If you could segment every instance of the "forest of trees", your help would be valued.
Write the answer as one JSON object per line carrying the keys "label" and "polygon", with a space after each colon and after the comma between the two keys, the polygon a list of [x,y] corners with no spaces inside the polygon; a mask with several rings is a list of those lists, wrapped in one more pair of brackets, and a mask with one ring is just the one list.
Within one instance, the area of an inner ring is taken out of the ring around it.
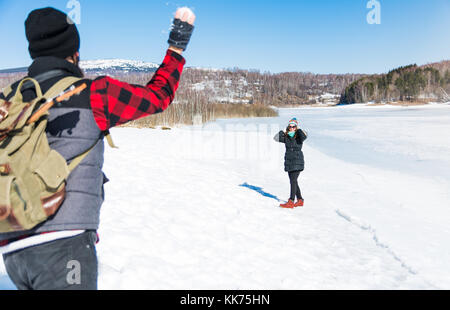
{"label": "forest of trees", "polygon": [[390,71],[387,74],[367,76],[360,79],[352,83],[343,91],[340,101],[341,104],[347,104],[365,102],[415,101],[420,99],[429,100],[448,100],[447,93],[450,93],[450,60],[438,63],[418,67],[415,64],[398,68]]}
{"label": "forest of trees", "polygon": [[[138,126],[155,126],[159,124],[169,125],[175,123],[191,124],[196,122],[203,123],[219,118],[256,117],[265,117],[276,116],[276,111],[269,106],[277,106],[294,105],[316,103],[311,101],[310,96],[317,96],[327,93],[340,94],[345,87],[362,76],[358,74],[334,75],[320,75],[308,73],[284,73],[278,74],[264,73],[254,70],[242,70],[238,69],[218,70],[191,68],[186,68],[183,73],[179,88],[174,102],[164,114],[155,115],[133,123]],[[140,73],[116,74],[115,77],[130,83],[145,85],[149,79],[149,75]]]}
{"label": "forest of trees", "polygon": [[[214,103],[244,103],[281,106],[286,105],[306,104],[311,103],[311,97],[319,96],[325,93],[340,94],[346,86],[364,76],[360,74],[324,74],[302,73],[297,72],[274,74],[252,70],[229,69],[225,70],[215,70],[191,68],[186,68],[183,73],[179,89],[176,98],[176,102],[180,103],[193,102],[199,104]],[[116,72],[109,75],[124,81],[141,85],[145,85],[151,77],[152,73],[130,73]],[[0,89],[25,75],[25,73],[12,73],[10,74],[0,74]]]}
{"label": "forest of trees", "polygon": [[[234,69],[226,70],[217,70],[185,69],[177,98],[181,100],[186,99],[195,93],[206,101],[215,103],[220,102],[216,98],[229,98],[228,104],[240,99],[246,100],[250,103],[256,104],[282,106],[287,105],[306,104],[311,103],[311,97],[315,96],[319,96],[325,93],[340,94],[347,85],[363,76],[360,74],[347,74],[343,75],[331,74],[323,75],[308,73],[300,73],[296,72],[275,74],[267,73],[261,73],[258,71]],[[206,84],[207,87],[200,89],[191,86],[202,84]],[[226,99],[221,101],[226,103]]]}

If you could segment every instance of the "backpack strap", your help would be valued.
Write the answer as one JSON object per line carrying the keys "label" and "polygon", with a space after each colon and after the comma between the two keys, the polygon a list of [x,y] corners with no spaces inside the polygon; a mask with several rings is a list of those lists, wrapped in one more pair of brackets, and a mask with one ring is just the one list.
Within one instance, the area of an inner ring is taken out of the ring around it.
{"label": "backpack strap", "polygon": [[111,148],[118,148],[114,143],[111,135],[109,130],[106,130],[104,133],[104,137],[106,138],[107,142]]}
{"label": "backpack strap", "polygon": [[[62,79],[53,85],[44,95],[44,97],[48,100],[50,100],[59,95],[65,90],[77,82],[82,80],[81,78],[71,77],[67,77]],[[74,158],[70,164],[68,166],[70,172],[72,172],[88,155],[93,149],[97,143],[96,144],[83,153]]]}
{"label": "backpack strap", "polygon": [[52,99],[60,94],[65,90],[77,82],[83,80],[80,78],[74,77],[70,76],[72,77],[66,77],[62,79],[56,83],[44,94],[44,98],[48,100]]}
{"label": "backpack strap", "polygon": [[42,92],[39,84],[35,79],[31,78],[24,78],[19,84],[17,88],[14,96],[15,100],[19,100],[21,101],[23,100],[23,96],[21,91],[24,84],[28,82],[29,83],[33,83],[36,90],[37,98],[41,98],[42,96]]}
{"label": "backpack strap", "polygon": [[[67,77],[54,84],[42,97],[42,94],[36,99],[41,101],[41,105],[28,120],[28,124],[34,123],[56,103],[61,105],[61,102],[66,100],[72,96],[80,93],[87,87],[86,83],[83,84],[76,88],[73,85],[73,84],[83,79],[72,77]],[[71,85],[73,86],[66,92],[63,91]],[[40,94],[40,87],[39,92]]]}
{"label": "backpack strap", "polygon": [[[56,77],[61,76],[66,74],[66,71],[55,69],[56,70],[47,71],[32,78],[39,84]],[[5,98],[8,98],[11,94],[13,90],[12,87],[15,84],[11,84],[6,87],[2,91]],[[34,83],[30,81],[26,81],[21,88],[22,92],[32,88],[36,86],[35,85]]]}
{"label": "backpack strap", "polygon": [[[82,79],[73,77],[66,77],[58,82],[53,86],[44,94],[44,98],[52,99],[57,96],[63,91],[69,87]],[[68,166],[70,172],[72,172],[89,154],[97,144],[96,142],[93,146],[83,153],[74,158]],[[108,130],[103,134],[111,148],[118,148],[114,144],[111,136]]]}
{"label": "backpack strap", "polygon": [[5,99],[9,97],[9,96],[12,92],[12,85],[9,85],[5,87],[2,91],[3,95]]}
{"label": "backpack strap", "polygon": [[[83,153],[74,158],[68,166],[70,172],[71,172],[85,159],[97,144],[96,142],[93,146]],[[118,147],[114,145],[111,135],[109,131],[108,131],[103,132],[104,139],[105,137],[108,143],[111,148],[118,148]]]}
{"label": "backpack strap", "polygon": [[[55,69],[56,70],[51,70],[35,76],[35,77],[32,78],[37,81],[40,84],[48,80],[67,74],[67,72],[63,70]],[[32,89],[34,85],[31,83],[28,82],[24,84],[21,91],[25,91],[29,89]]]}
{"label": "backpack strap", "polygon": [[83,153],[74,158],[72,161],[68,166],[69,172],[71,172],[84,160],[93,149],[97,143],[96,144]]}

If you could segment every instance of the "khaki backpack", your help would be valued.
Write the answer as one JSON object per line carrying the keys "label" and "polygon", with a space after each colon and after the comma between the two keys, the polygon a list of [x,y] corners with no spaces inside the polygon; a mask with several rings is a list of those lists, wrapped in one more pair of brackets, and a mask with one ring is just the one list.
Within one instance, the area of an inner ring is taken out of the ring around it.
{"label": "khaki backpack", "polygon": [[[49,147],[45,130],[48,122],[49,108],[55,103],[61,103],[74,95],[79,94],[87,85],[83,84],[76,88],[72,85],[80,78],[70,77],[65,77],[43,94],[38,82],[31,78],[25,78],[20,82],[14,95],[9,101],[0,99],[0,233],[28,230],[43,222],[56,213],[64,200],[66,180],[72,170],[89,154],[89,150],[77,157],[68,166],[63,156]],[[22,87],[26,81],[33,82],[37,97],[30,102],[23,102]],[[7,87],[4,92],[5,99],[12,93],[11,87]]]}

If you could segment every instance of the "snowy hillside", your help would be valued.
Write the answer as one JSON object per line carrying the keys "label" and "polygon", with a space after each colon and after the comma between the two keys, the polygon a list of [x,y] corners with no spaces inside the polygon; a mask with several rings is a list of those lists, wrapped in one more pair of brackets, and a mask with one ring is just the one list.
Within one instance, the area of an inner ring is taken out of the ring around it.
{"label": "snowy hillside", "polygon": [[219,78],[215,79],[208,79],[207,76],[204,81],[197,83],[193,84],[190,88],[195,91],[202,92],[208,94],[209,102],[226,103],[250,103],[254,95],[254,87],[249,87],[248,82],[242,77],[238,79],[234,80],[230,79],[223,79]]}
{"label": "snowy hillside", "polygon": [[[112,129],[112,134],[119,149],[106,149],[105,173],[112,181],[106,185],[106,198],[101,217],[100,240],[99,247],[99,289],[450,289],[450,231],[448,227],[450,220],[450,140],[446,134],[450,129],[450,106],[434,105],[410,108],[398,107],[372,107],[356,105],[347,107],[290,109],[281,110],[278,118],[222,120],[200,127],[185,127],[167,131],[125,128]],[[304,147],[306,170],[300,177],[300,183],[305,199],[305,208],[291,210],[282,209],[277,206],[288,197],[289,187],[287,174],[283,170],[283,145],[273,142],[272,137],[294,115],[310,135]],[[0,288],[11,288],[2,263],[0,269]]]}

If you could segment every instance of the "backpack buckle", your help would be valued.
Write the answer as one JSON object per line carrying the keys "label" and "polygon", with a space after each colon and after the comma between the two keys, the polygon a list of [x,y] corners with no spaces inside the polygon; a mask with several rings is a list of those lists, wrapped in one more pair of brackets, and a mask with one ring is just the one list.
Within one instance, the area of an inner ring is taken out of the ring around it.
{"label": "backpack buckle", "polygon": [[11,104],[10,102],[6,102],[0,106],[0,122],[1,122],[7,118],[9,113],[8,112],[9,107]]}
{"label": "backpack buckle", "polygon": [[0,174],[3,175],[9,175],[11,171],[11,168],[9,164],[2,164],[4,165],[0,165]]}

